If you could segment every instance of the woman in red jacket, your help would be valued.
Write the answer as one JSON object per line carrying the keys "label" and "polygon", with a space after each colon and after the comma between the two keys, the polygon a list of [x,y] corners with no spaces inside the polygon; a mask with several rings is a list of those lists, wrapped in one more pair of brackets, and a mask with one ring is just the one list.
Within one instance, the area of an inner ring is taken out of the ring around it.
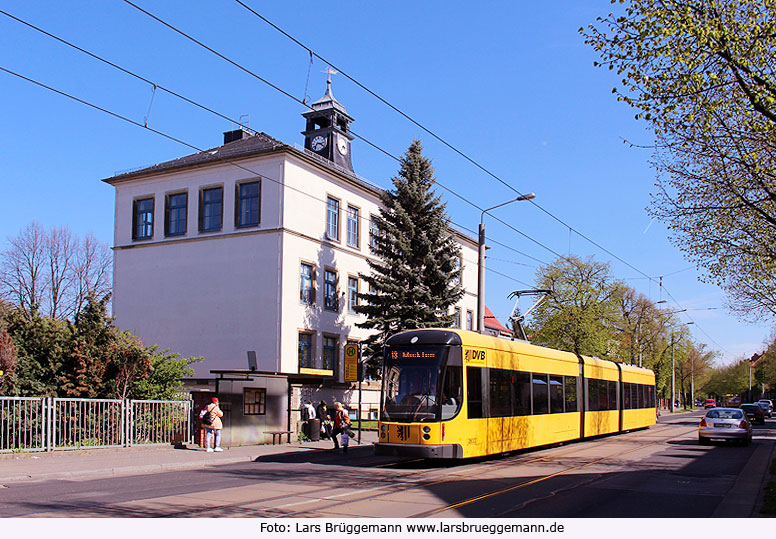
{"label": "woman in red jacket", "polygon": [[[211,424],[205,426],[206,436],[206,442],[207,452],[220,452],[224,450],[220,447],[221,437],[221,433],[223,426],[221,419],[223,417],[223,413],[219,407],[219,401],[217,397],[212,397],[212,403],[207,406],[206,413],[210,415]],[[213,435],[215,435],[215,449],[212,448]]]}

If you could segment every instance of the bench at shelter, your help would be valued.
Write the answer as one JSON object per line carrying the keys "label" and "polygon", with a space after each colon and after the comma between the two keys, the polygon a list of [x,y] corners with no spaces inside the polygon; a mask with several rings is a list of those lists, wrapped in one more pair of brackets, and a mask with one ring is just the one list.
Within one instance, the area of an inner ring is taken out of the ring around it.
{"label": "bench at shelter", "polygon": [[288,443],[290,443],[291,433],[292,435],[293,431],[264,431],[264,434],[268,434],[272,435],[272,443],[273,445],[282,443],[282,437],[284,434],[288,435]]}

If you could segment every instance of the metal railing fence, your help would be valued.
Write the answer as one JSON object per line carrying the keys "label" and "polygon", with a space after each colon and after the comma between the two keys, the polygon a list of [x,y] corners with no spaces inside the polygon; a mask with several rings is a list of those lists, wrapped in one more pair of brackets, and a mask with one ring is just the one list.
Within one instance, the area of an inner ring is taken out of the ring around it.
{"label": "metal railing fence", "polygon": [[49,397],[0,397],[0,452],[29,451],[44,451],[114,447],[155,444],[192,443],[192,401],[167,401],[57,398]]}
{"label": "metal railing fence", "polygon": [[0,397],[0,452],[17,450],[22,451],[45,451],[47,446],[46,441],[46,424],[47,410],[45,406],[46,398],[34,397]]}
{"label": "metal railing fence", "polygon": [[127,423],[128,429],[127,435],[133,444],[165,444],[190,442],[192,429],[191,410],[192,403],[188,401],[166,401],[132,400],[128,410],[130,419]]}

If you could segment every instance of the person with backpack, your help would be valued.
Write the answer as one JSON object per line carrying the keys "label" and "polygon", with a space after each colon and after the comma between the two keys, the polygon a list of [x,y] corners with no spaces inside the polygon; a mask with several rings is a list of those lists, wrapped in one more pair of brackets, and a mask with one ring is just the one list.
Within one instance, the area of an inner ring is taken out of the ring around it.
{"label": "person with backpack", "polygon": [[[200,412],[200,417],[205,428],[206,436],[206,444],[207,452],[221,452],[224,450],[220,447],[221,437],[221,433],[223,426],[221,419],[223,417],[223,413],[219,407],[219,401],[217,397],[213,397],[211,403]],[[213,438],[215,435],[215,448],[212,447]]]}
{"label": "person with backpack", "polygon": [[343,452],[347,452],[349,441],[349,432],[351,421],[346,411],[341,403],[335,401],[334,406],[335,411],[334,418],[334,428],[331,435],[334,445],[334,450],[339,449],[339,442],[337,436],[342,433],[342,442]]}

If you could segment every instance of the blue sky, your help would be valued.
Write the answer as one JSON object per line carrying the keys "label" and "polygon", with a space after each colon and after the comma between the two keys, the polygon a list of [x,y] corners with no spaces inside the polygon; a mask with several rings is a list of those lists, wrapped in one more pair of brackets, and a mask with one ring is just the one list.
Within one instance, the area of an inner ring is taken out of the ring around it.
{"label": "blue sky", "polygon": [[[721,290],[698,282],[696,270],[667,239],[665,228],[646,213],[656,176],[648,164],[650,152],[625,143],[648,146],[652,137],[630,108],[616,102],[610,91],[617,82],[612,73],[592,67],[596,57],[576,30],[610,11],[609,1],[484,2],[475,10],[461,2],[394,2],[379,5],[360,2],[244,2],[481,164],[519,192],[535,192],[540,206],[638,269],[623,264],[529,203],[520,202],[494,210],[494,215],[556,252],[611,262],[613,274],[654,300],[675,299],[666,309],[689,309],[680,315],[696,339],[719,351],[722,364],[761,350],[771,328],[770,323],[748,324],[728,314]],[[0,236],[4,241],[35,219],[47,227],[67,225],[80,236],[90,232],[111,245],[114,215],[113,189],[100,179],[194,152],[186,147],[0,71],[0,155],[3,165],[0,204]],[[290,144],[302,142],[304,107],[121,1],[64,1],[0,2],[1,9],[236,120],[248,114],[251,127]],[[0,14],[0,66],[17,72],[180,139],[201,149],[218,146],[233,123],[194,107],[65,46]],[[297,97],[319,98],[325,90],[325,63],[310,60],[308,53],[233,1],[170,0],[162,3],[137,0],[137,4]],[[435,164],[438,182],[483,209],[516,197],[515,192],[472,165],[339,74],[334,76],[333,93],[355,119],[352,130],[397,157],[416,137]],[[487,235],[491,240],[487,279],[487,304],[503,322],[513,309],[507,294],[532,283],[538,262],[515,251],[549,263],[556,255],[486,216]],[[352,146],[353,165],[358,174],[387,189],[398,165],[394,160],[357,139]],[[453,222],[475,232],[481,212],[442,189]],[[663,275],[663,291],[656,284]]]}

